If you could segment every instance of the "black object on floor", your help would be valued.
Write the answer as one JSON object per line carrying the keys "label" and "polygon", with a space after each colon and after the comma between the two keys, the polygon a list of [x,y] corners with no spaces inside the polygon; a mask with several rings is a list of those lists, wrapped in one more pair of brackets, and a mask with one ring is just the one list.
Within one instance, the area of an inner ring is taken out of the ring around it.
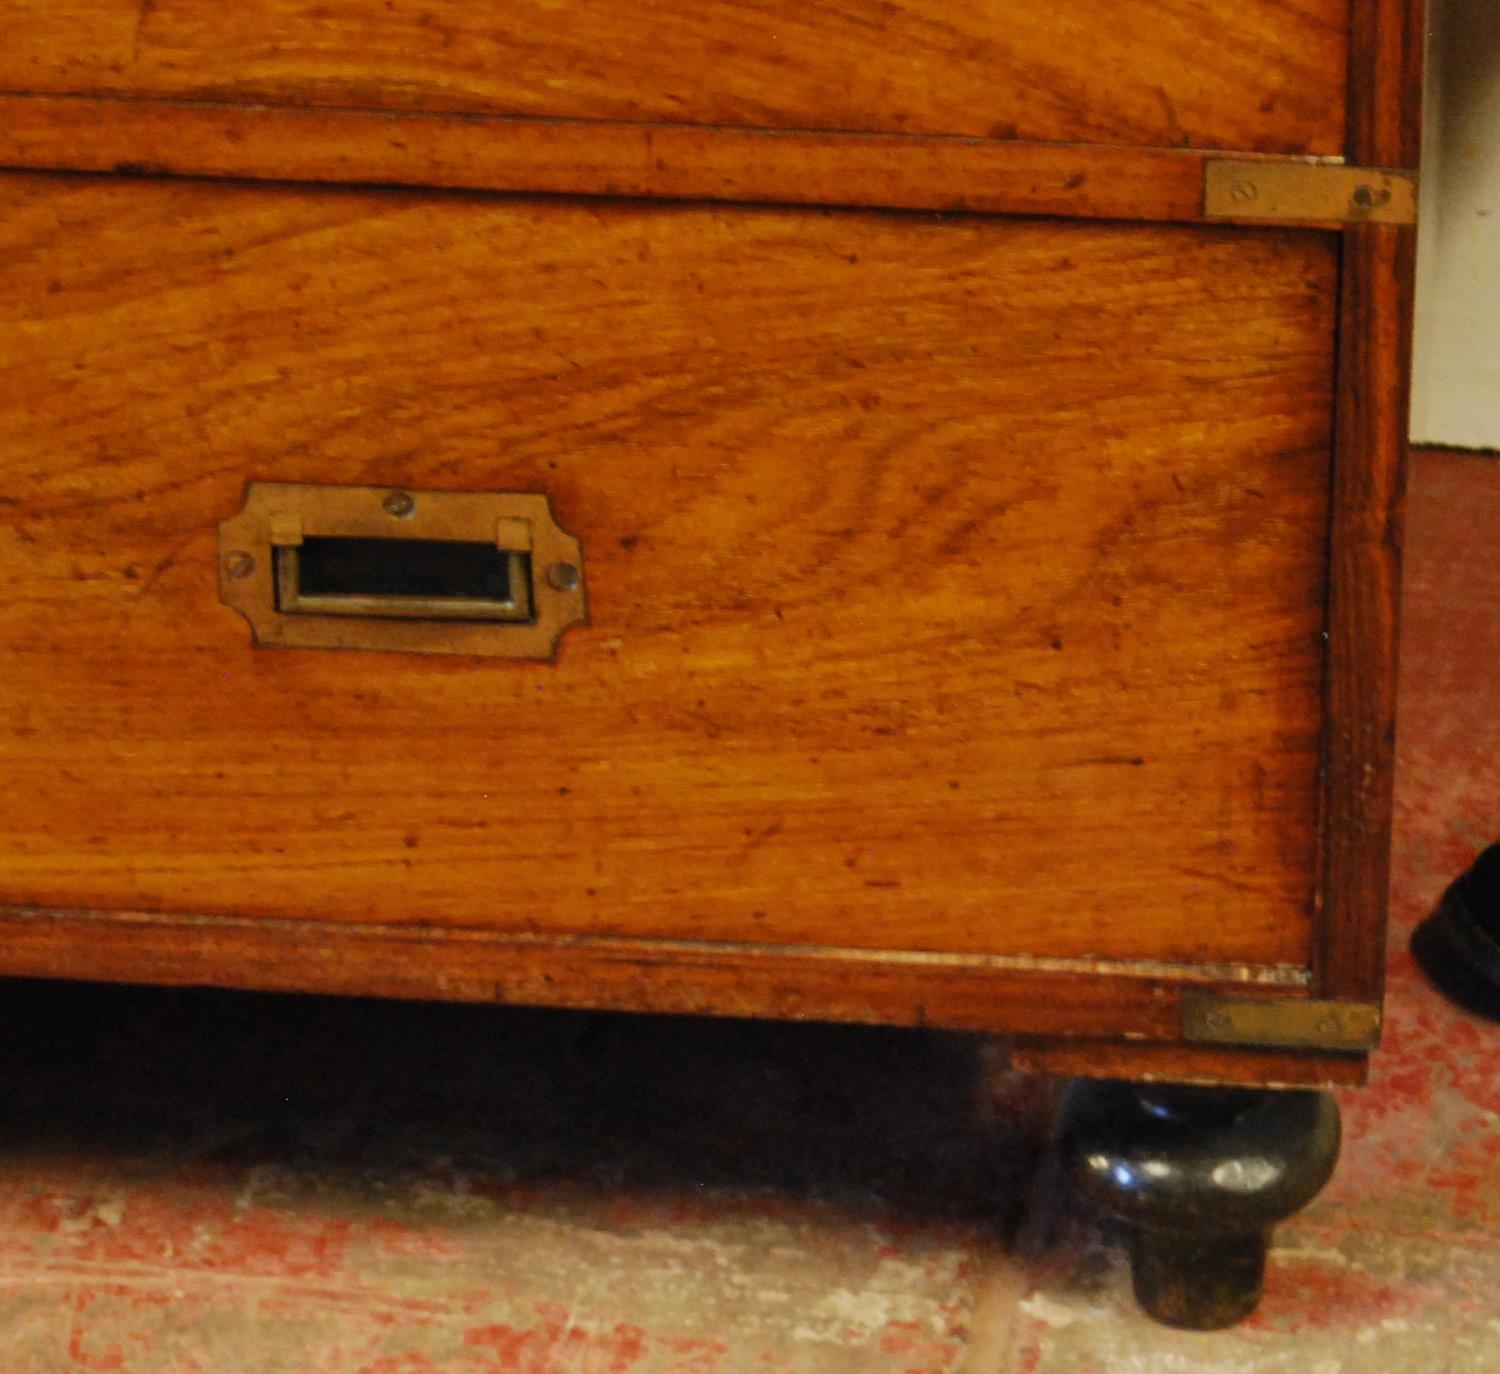
{"label": "black object on floor", "polygon": [[1183,1329],[1210,1330],[1231,1326],[1249,1316],[1260,1301],[1271,1229],[1307,1204],[1329,1180],[1340,1150],[1340,1121],[1336,1099],[1329,1092],[1245,1089],[1079,1080],[1070,1085],[1061,1105],[1059,1135],[1068,1176],[1088,1200],[1127,1223],[1131,1242],[1133,1287],[1141,1307],[1156,1320]]}
{"label": "black object on floor", "polygon": [[1436,911],[1415,929],[1410,946],[1413,957],[1431,983],[1451,1001],[1465,1010],[1500,1021],[1500,842],[1485,849],[1468,869],[1448,887]]}

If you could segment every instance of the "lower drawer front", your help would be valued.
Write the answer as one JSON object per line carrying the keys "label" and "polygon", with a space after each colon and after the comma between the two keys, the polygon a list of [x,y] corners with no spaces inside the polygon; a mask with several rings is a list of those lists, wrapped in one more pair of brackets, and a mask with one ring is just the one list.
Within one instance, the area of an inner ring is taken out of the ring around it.
{"label": "lower drawer front", "polygon": [[[8,176],[0,216],[0,452],[4,465],[0,639],[0,902],[731,942],[1188,962],[1306,964],[1314,883],[1336,251],[1331,235],[701,207],[658,207]],[[567,633],[555,662],[251,647],[246,622],[219,602],[215,525],[240,509],[246,480],[543,493],[582,547],[592,621]]]}

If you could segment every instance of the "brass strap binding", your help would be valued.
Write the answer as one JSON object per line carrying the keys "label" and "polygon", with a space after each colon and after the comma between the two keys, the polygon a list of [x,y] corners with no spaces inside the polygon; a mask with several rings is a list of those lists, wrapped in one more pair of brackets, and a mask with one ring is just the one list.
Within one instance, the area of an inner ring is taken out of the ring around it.
{"label": "brass strap binding", "polygon": [[1204,216],[1242,221],[1263,220],[1285,223],[1384,224],[1414,225],[1417,217],[1417,175],[1414,171],[1353,166],[1340,163],[1258,160],[1213,159],[1204,163]]}
{"label": "brass strap binding", "polygon": [[1185,1042],[1254,1047],[1318,1050],[1332,1052],[1362,1052],[1374,1048],[1379,1038],[1381,1012],[1376,1004],[1282,997],[1241,997],[1193,991],[1184,995],[1182,1003],[1182,1031]]}

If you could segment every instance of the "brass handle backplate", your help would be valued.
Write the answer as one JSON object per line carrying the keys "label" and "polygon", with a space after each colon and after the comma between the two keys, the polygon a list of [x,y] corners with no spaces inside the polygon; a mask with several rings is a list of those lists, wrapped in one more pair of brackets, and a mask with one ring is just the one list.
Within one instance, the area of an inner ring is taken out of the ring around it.
{"label": "brass handle backplate", "polygon": [[247,617],[256,645],[448,653],[550,660],[565,629],[588,619],[580,544],[554,521],[547,496],[540,494],[394,490],[390,488],[250,482],[241,512],[219,525],[220,599]]}

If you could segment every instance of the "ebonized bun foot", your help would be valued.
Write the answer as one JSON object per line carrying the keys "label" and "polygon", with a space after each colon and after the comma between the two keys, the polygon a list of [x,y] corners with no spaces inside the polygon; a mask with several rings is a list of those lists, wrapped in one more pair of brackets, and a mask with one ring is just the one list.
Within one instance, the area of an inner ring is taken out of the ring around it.
{"label": "ebonized bun foot", "polygon": [[1134,1292],[1143,1309],[1155,1319],[1176,1327],[1205,1330],[1227,1327],[1250,1315],[1260,1300],[1271,1226],[1300,1210],[1327,1183],[1337,1158],[1340,1135],[1337,1101],[1327,1092],[1236,1089],[1076,1081],[1065,1094],[1060,1127],[1066,1171],[1087,1198],[1130,1226]]}

